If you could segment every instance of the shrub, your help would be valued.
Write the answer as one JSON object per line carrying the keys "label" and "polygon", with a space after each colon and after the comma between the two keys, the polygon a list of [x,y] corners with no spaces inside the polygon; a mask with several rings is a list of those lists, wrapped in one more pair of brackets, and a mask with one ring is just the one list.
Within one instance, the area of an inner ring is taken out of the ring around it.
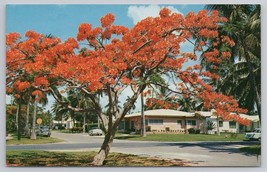
{"label": "shrub", "polygon": [[68,130],[73,133],[74,132],[78,132],[79,133],[83,132],[83,127],[74,127]]}
{"label": "shrub", "polygon": [[216,124],[215,123],[211,121],[207,121],[207,130],[212,130],[216,128]]}
{"label": "shrub", "polygon": [[59,125],[58,126],[59,131],[60,130],[64,130],[65,128],[65,126]]}
{"label": "shrub", "polygon": [[189,128],[191,129],[188,129],[189,134],[195,134],[196,132],[197,131],[193,128]]}

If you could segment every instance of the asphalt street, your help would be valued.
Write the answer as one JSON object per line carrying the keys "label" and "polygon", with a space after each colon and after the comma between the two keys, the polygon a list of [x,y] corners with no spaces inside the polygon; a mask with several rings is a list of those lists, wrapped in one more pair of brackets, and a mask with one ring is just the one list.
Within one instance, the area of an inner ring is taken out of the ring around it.
{"label": "asphalt street", "polygon": [[[167,142],[145,141],[139,141],[119,140],[115,139],[110,152],[116,152],[139,155],[149,157],[157,157],[167,159],[172,159],[181,160],[189,163],[193,166],[260,166],[261,160],[261,156],[252,155],[240,152],[238,148],[245,146],[256,144],[253,142]],[[52,137],[58,138],[64,140],[64,142],[58,143],[49,144],[33,145],[13,145],[7,146],[7,150],[37,150],[60,151],[98,151],[101,145],[103,140],[103,136],[90,136],[87,134],[69,134],[65,133],[53,132]]]}

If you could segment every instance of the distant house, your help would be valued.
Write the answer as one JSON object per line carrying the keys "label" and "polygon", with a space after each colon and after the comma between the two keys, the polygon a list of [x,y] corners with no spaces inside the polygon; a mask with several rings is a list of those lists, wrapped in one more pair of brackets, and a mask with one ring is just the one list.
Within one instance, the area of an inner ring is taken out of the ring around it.
{"label": "distant house", "polygon": [[211,112],[207,111],[197,111],[196,110],[195,115],[199,115],[206,118],[206,124],[208,121],[212,121],[215,125],[215,128],[211,131],[216,132],[217,132],[217,124],[219,121],[219,131],[222,132],[241,133],[245,132],[246,131],[250,131],[256,128],[258,128],[260,127],[259,116],[257,115],[253,115],[239,114],[240,117],[248,119],[250,121],[250,125],[249,126],[245,126],[238,123],[239,122],[231,121],[223,121],[221,118],[217,119],[217,116]]}
{"label": "distant house", "polygon": [[[157,109],[155,110],[149,110],[144,112],[145,118],[145,124],[147,132],[160,133],[164,132],[173,133],[187,133],[189,128],[193,128],[200,131],[200,133],[207,133],[207,121],[212,121],[217,126],[217,117],[212,114],[212,112],[206,112],[202,111],[194,112],[186,112],[174,110],[166,109]],[[255,128],[259,127],[259,120],[258,116],[251,116],[243,114],[239,114],[244,118],[251,120],[251,125],[247,127],[240,125],[236,122],[232,121],[225,121],[219,120],[219,128],[221,132],[235,132],[233,133],[241,132]],[[119,130],[136,131],[141,130],[141,112],[126,115],[124,119],[119,126]],[[217,127],[212,131],[217,132]]]}
{"label": "distant house", "polygon": [[[72,118],[70,116],[66,121],[63,117],[62,120],[53,120],[53,126],[51,127],[56,128],[62,128],[62,127],[66,129],[72,129],[74,126],[74,122]],[[80,123],[80,122],[75,120],[75,123]]]}

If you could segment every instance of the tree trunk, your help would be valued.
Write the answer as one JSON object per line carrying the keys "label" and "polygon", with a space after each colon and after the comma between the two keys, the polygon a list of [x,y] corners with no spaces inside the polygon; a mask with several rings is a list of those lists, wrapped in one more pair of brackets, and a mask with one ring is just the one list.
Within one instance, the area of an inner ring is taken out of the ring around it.
{"label": "tree trunk", "polygon": [[17,118],[17,131],[18,137],[17,137],[19,141],[21,138],[21,130],[20,132],[21,128],[21,108],[22,98],[22,94],[20,94],[19,103],[18,103]]}
{"label": "tree trunk", "polygon": [[83,115],[83,133],[85,133],[85,132],[86,126],[85,128],[86,124],[86,111]]}
{"label": "tree trunk", "polygon": [[220,131],[219,126],[220,128],[219,124],[219,120],[218,113],[216,111],[217,117],[217,134],[220,135]]}
{"label": "tree trunk", "polygon": [[35,141],[36,137],[36,130],[35,132],[36,122],[37,108],[37,98],[35,98],[34,105],[33,119],[32,124],[32,128],[31,139],[34,139]]}
{"label": "tree trunk", "polygon": [[107,157],[109,153],[111,146],[112,145],[116,130],[116,127],[111,127],[113,128],[106,133],[105,138],[100,150],[99,150],[98,154],[94,157],[94,161],[91,163],[95,166],[102,166],[104,161]]}
{"label": "tree trunk", "polygon": [[30,97],[27,103],[27,107],[26,120],[25,130],[25,134],[28,138],[30,135],[29,124],[29,120],[30,106]]}
{"label": "tree trunk", "polygon": [[[136,93],[125,103],[123,108],[119,114],[117,111],[117,104],[118,102],[116,97],[113,102],[112,96],[117,96],[116,95],[112,95],[110,91],[108,94],[109,94],[109,101],[110,105],[109,109],[108,118],[109,119],[103,118],[101,109],[98,114],[98,115],[102,121],[105,128],[105,138],[100,150],[99,150],[98,154],[94,157],[94,162],[93,160],[92,165],[99,166],[103,165],[104,160],[106,159],[109,153],[115,134],[116,131],[119,124],[122,120],[124,117],[132,107],[136,101],[141,92],[145,89],[145,86],[144,86],[137,92],[139,93]],[[108,124],[106,127],[106,120],[108,120]],[[113,117],[115,117],[115,121],[114,122]]]}
{"label": "tree trunk", "polygon": [[[254,69],[251,69],[250,76],[250,82],[252,86],[252,88],[256,95],[256,104],[259,117],[259,118],[261,122],[261,99],[256,83],[255,77],[253,72],[252,70]],[[249,63],[250,69],[251,67],[251,63]]]}
{"label": "tree trunk", "polygon": [[17,102],[17,108],[16,113],[15,124],[17,131],[18,129],[18,117],[20,109],[19,108],[20,104],[19,106],[19,102]]}
{"label": "tree trunk", "polygon": [[74,119],[75,114],[74,116],[74,111],[71,111],[71,118],[73,122],[73,127],[71,128],[75,128],[76,127],[75,122],[75,117]]}
{"label": "tree trunk", "polygon": [[141,96],[141,135],[142,137],[146,137],[146,132],[145,123],[144,108],[144,98],[142,93]]}
{"label": "tree trunk", "polygon": [[249,78],[253,91],[256,95],[256,104],[259,117],[260,122],[261,120],[261,99],[258,88],[256,82],[255,76],[253,71],[253,67],[250,61],[248,52],[246,50],[245,52],[245,58],[248,64],[249,73],[249,75],[250,73]]}
{"label": "tree trunk", "polygon": [[185,134],[188,134],[187,127],[187,121],[185,117],[184,116],[184,120],[185,124],[184,123],[185,130]]}

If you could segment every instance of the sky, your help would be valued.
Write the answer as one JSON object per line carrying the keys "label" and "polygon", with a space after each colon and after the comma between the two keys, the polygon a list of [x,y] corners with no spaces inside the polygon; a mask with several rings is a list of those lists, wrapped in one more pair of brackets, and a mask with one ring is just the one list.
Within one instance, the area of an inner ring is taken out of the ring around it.
{"label": "sky", "polygon": [[[163,7],[167,7],[173,12],[180,13],[185,16],[188,12],[192,11],[197,12],[203,9],[205,5],[155,5],[157,4],[149,5],[80,5],[63,5],[6,5],[6,33],[17,32],[23,36],[27,30],[32,30],[46,35],[51,34],[58,37],[63,41],[70,37],[76,37],[79,24],[84,23],[89,23],[93,25],[93,27],[100,26],[100,22],[99,19],[107,13],[113,13],[115,16],[115,20],[114,24],[123,25],[131,28],[139,21],[149,16],[155,17]],[[185,50],[192,51],[192,46],[186,42],[183,46],[182,44],[180,49]],[[54,100],[52,97],[49,97],[49,102],[45,109],[49,110]],[[122,102],[126,99],[130,90],[126,88],[126,92],[120,100]],[[135,111],[140,111],[140,103],[138,98]],[[10,102],[10,97],[6,96],[6,103]],[[107,101],[102,100],[104,105]]]}

